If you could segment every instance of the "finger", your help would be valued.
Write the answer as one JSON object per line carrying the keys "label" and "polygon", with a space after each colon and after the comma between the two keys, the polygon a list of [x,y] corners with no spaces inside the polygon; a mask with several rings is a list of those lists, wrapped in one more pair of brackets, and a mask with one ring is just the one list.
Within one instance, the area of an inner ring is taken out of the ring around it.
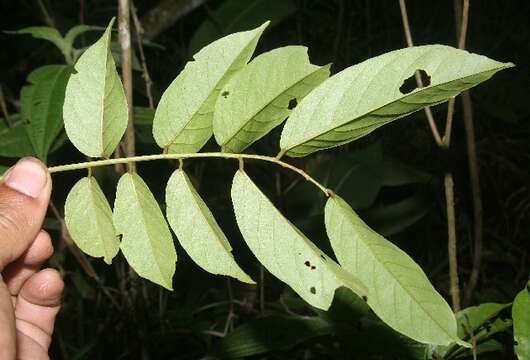
{"label": "finger", "polygon": [[0,280],[0,326],[2,327],[2,331],[0,331],[0,359],[15,359],[15,348],[16,344],[15,339],[15,319],[10,295],[4,283]]}
{"label": "finger", "polygon": [[12,296],[18,295],[19,292],[25,282],[40,268],[41,264],[51,256],[53,252],[53,246],[49,234],[44,231],[40,231],[36,238],[22,256],[16,261],[8,265],[4,271],[4,280]]}
{"label": "finger", "polygon": [[60,308],[60,301],[64,285],[59,273],[55,270],[51,269],[45,269],[37,273],[27,280],[20,291],[15,308],[16,326],[17,330],[30,337],[46,349],[49,347],[54,326],[55,318]]}
{"label": "finger", "polygon": [[40,230],[48,205],[51,189],[51,178],[47,170],[41,162],[32,158],[23,158],[12,168],[8,171],[0,185],[0,250],[0,272],[7,265],[21,256],[35,238]]}
{"label": "finger", "polygon": [[48,349],[44,347],[38,343],[33,339],[21,332],[17,332],[16,347],[16,351],[17,359],[23,360],[27,359],[36,360],[49,360]]}

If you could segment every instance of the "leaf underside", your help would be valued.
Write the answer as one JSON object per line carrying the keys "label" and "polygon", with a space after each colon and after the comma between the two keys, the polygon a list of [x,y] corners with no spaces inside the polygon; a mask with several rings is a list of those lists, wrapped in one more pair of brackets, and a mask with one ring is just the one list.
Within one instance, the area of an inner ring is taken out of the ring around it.
{"label": "leaf underside", "polygon": [[[302,100],[288,119],[282,133],[280,142],[281,152],[293,157],[305,156],[313,152],[341,145],[357,139],[390,122],[410,114],[427,106],[439,104],[460,93],[488,79],[496,72],[514,66],[510,63],[502,63],[462,50],[440,45],[427,45],[393,51],[370,59],[341,71],[323,83]],[[404,81],[414,75],[417,70],[423,70],[429,78],[429,86],[404,94],[401,89]]]}
{"label": "leaf underside", "polygon": [[94,177],[86,177],[79,180],[70,191],[65,203],[65,222],[70,235],[73,240],[80,249],[89,255],[95,257],[104,257],[104,261],[109,264],[119,251],[120,243],[113,224],[112,211],[110,206],[106,198]]}
{"label": "leaf underside", "polygon": [[69,138],[79,151],[89,157],[109,157],[117,146],[126,128],[128,120],[128,108],[122,83],[118,74],[109,48],[113,19],[100,39],[83,53],[75,65],[75,72],[71,75],[67,85],[63,113],[66,132]]}
{"label": "leaf underside", "polygon": [[163,95],[157,108],[153,124],[153,135],[158,145],[162,148],[167,148],[170,153],[198,152],[212,136],[212,125],[215,102],[223,85],[238,71],[242,69],[247,63],[254,51],[258,40],[268,23],[268,21],[256,29],[244,32],[236,33],[226,36],[210,44],[196,54],[193,61],[188,62],[185,68],[170,85]]}
{"label": "leaf underside", "polygon": [[228,82],[223,88],[215,106],[213,125],[214,134],[217,141],[224,151],[235,153],[240,152],[284,121],[290,114],[289,104],[294,101],[300,102],[304,96],[321,83],[329,76],[329,66],[322,67],[310,64],[306,47],[300,46],[285,46],[260,55],[254,59]]}
{"label": "leaf underside", "polygon": [[422,270],[406,253],[368,227],[342,199],[335,195],[328,199],[325,209],[325,218],[326,228],[334,252],[340,264],[349,272],[356,275],[368,288],[368,304],[381,319],[391,327],[413,339],[423,343],[446,345],[458,340],[455,316],[447,303],[435,290]]}
{"label": "leaf underside", "polygon": [[126,173],[120,178],[117,188],[113,219],[117,234],[123,235],[120,248],[131,267],[141,276],[172,291],[172,278],[175,271],[177,256],[172,237],[165,219],[155,198],[143,180],[135,173]]}
{"label": "leaf underside", "polygon": [[364,285],[354,276],[349,274],[330,258],[324,254],[278,211],[267,198],[244,172],[238,171],[234,177],[231,194],[237,222],[244,239],[253,253],[269,272],[288,285],[306,301],[317,308],[326,309],[330,306],[336,289],[343,286],[348,287],[360,296],[365,295],[366,291]]}
{"label": "leaf underside", "polygon": [[193,186],[190,180],[184,171],[179,169],[174,172],[168,182],[166,190],[167,218],[170,225],[182,246],[195,263],[208,272],[215,274],[231,276],[243,282],[252,284],[256,283],[236,264],[232,252],[231,245],[210,211]]}

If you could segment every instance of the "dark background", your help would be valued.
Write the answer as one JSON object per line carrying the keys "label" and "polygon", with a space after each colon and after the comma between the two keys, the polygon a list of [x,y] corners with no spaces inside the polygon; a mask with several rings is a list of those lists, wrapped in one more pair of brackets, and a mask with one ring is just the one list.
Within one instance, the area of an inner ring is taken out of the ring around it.
{"label": "dark background", "polygon": [[[52,359],[198,359],[210,354],[236,359],[230,348],[268,337],[255,359],[371,359],[418,358],[410,349],[415,347],[381,325],[359,330],[359,319],[336,304],[337,316],[321,314],[303,303],[276,279],[265,273],[258,289],[202,272],[178,247],[179,261],[172,294],[136,277],[127,268],[121,256],[109,268],[99,260],[90,260],[100,279],[96,280],[87,275],[59,240],[56,222],[49,220],[49,229],[56,234],[58,251],[50,263],[64,273],[66,284],[64,307],[57,326],[52,351]],[[443,172],[450,166],[454,171],[460,282],[464,293],[471,268],[473,214],[461,104],[457,99],[452,148],[447,158],[436,147],[422,111],[396,122],[350,145],[292,162],[323,178],[328,176],[331,189],[342,181],[340,192],[372,226],[409,253],[421,265],[436,288],[449,300],[445,207]],[[530,131],[528,99],[530,88],[530,42],[529,31],[530,1],[471,0],[467,49],[500,61],[511,61],[517,65],[471,91],[473,106],[484,213],[483,263],[479,283],[468,305],[490,302],[510,302],[528,280],[530,227]],[[296,0],[290,10],[270,10],[272,18],[277,20],[261,39],[255,54],[280,46],[299,44],[307,46],[313,64],[333,63],[332,73],[371,57],[405,46],[398,0]],[[259,26],[268,12],[251,8],[254,1],[240,1],[247,10],[217,19],[222,0],[210,0],[182,17],[144,47],[156,102],[197,48],[214,40],[218,35]],[[248,170],[281,210],[330,255],[323,227],[322,200],[309,185],[301,183],[291,174],[265,164],[251,165]],[[260,279],[260,266],[245,247],[234,222],[228,188],[236,165],[222,160],[198,160],[186,164],[189,173],[229,237],[241,264],[256,279]],[[21,87],[30,71],[42,65],[63,62],[60,52],[49,43],[26,36],[9,35],[1,33],[0,80],[12,112],[16,112]],[[415,45],[438,43],[456,46],[453,0],[427,1],[412,0],[407,2]],[[42,0],[62,34],[77,23],[104,26],[117,14],[116,1]],[[46,23],[37,1],[2,1],[0,7],[0,29],[13,30]],[[157,197],[163,198],[164,185],[174,164],[142,164],[138,169]],[[54,202],[60,205],[79,174],[55,175]],[[68,143],[48,159],[50,166],[83,159],[74,148]],[[332,329],[313,329],[286,319],[294,314],[328,319]],[[506,350],[482,357],[491,359],[514,358],[510,331],[496,336]],[[276,154],[279,131],[254,145],[252,152]],[[135,106],[148,106],[141,72],[135,71]],[[414,179],[397,183],[386,164],[400,164]],[[111,168],[98,173],[111,200],[116,178]],[[159,3],[153,1],[135,0],[140,18]],[[228,332],[243,324],[242,337],[222,338],[229,313]],[[100,33],[88,33],[77,40],[76,47],[89,46]],[[160,151],[148,140],[139,142],[138,153],[152,153]],[[197,34],[204,22],[215,18],[216,33]],[[439,127],[443,128],[447,105],[433,108]],[[149,130],[137,129],[139,136],[149,137]],[[264,289],[264,301],[260,301],[260,291]],[[206,148],[217,149],[212,141]]]}

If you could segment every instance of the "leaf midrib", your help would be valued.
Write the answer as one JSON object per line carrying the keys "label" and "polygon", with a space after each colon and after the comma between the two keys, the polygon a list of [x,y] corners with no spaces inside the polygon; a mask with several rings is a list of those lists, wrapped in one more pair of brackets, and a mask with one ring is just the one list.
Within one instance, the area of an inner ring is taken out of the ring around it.
{"label": "leaf midrib", "polygon": [[[510,63],[506,64],[501,62],[501,66],[492,68],[488,70],[475,73],[471,75],[466,76],[457,78],[453,80],[437,84],[437,85],[420,88],[404,96],[400,97],[395,100],[368,111],[352,119],[328,129],[324,132],[319,133],[318,135],[314,135],[298,142],[290,147],[281,149],[282,151],[286,152],[291,150],[296,147],[304,144],[323,135],[355,121],[381,109],[387,106],[389,106],[415,95],[419,94],[426,90],[431,89],[450,84],[454,82],[463,81],[466,79],[479,75],[502,69],[511,67]],[[435,104],[439,104],[448,101],[448,99],[439,102]],[[421,106],[420,108],[408,114],[421,110]],[[465,90],[459,91],[461,92]]]}
{"label": "leaf midrib", "polygon": [[298,85],[305,80],[310,76],[323,69],[327,66],[325,65],[323,66],[317,66],[317,68],[301,78],[294,83],[290,85],[278,95],[268,102],[262,106],[242,124],[233,134],[233,135],[228,138],[221,146],[225,146],[241,132],[251,121],[275,101],[280,97],[293,88]]}

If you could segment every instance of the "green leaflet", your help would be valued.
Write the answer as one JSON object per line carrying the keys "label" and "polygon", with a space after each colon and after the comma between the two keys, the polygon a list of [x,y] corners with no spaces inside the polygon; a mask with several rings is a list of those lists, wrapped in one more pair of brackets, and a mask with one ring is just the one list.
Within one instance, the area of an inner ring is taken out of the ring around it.
{"label": "green leaflet", "polygon": [[104,261],[109,264],[119,251],[120,243],[113,224],[112,215],[112,211],[106,198],[94,177],[86,177],[79,180],[74,186],[69,193],[65,203],[65,222],[69,232],[73,240],[82,251],[94,257],[104,257]]}
{"label": "green leaflet", "polygon": [[[0,124],[0,156],[5,157],[10,157],[15,158],[35,155],[35,152],[29,138],[27,126],[21,121],[17,121],[12,128],[3,127],[3,124]],[[1,118],[0,121],[4,122]]]}
{"label": "green leaflet", "polygon": [[446,345],[455,341],[462,345],[466,343],[458,339],[455,317],[449,306],[433,287],[419,266],[404,252],[368,227],[355,213],[350,206],[337,196],[334,195],[328,199],[325,209],[325,225],[334,251],[340,264],[349,272],[357,275],[368,288],[368,304],[380,318],[392,328],[417,341],[424,343]]}
{"label": "green leaflet", "polygon": [[288,108],[291,100],[295,99],[299,102],[306,95],[329,76],[329,65],[322,67],[310,64],[306,46],[285,46],[260,55],[254,59],[228,82],[223,88],[216,102],[213,123],[213,128],[216,140],[223,150],[229,152],[240,152],[284,121],[291,112]]}
{"label": "green leaflet", "polygon": [[59,31],[55,27],[41,26],[34,26],[21,29],[14,31],[5,31],[9,34],[31,35],[33,38],[46,40],[51,42],[58,47],[66,59],[68,56],[68,49],[67,45]]}
{"label": "green leaflet", "polygon": [[512,310],[514,341],[514,348],[519,360],[526,360],[530,359],[530,280],[525,289],[522,290],[516,297],[513,303]]}
{"label": "green leaflet", "polygon": [[183,170],[174,171],[168,182],[166,190],[167,218],[180,243],[195,263],[210,273],[231,276],[243,282],[252,284],[256,283],[238,266],[233,257],[231,245],[210,211],[193,186],[190,180]]}
{"label": "green leaflet", "polygon": [[[390,52],[350,67],[331,77],[308,95],[295,109],[284,127],[280,142],[281,152],[293,157],[301,157],[316,151],[341,145],[357,139],[392,121],[417,111],[428,105],[436,105],[488,79],[496,72],[514,66],[510,63],[501,63],[482,56],[442,45],[429,45],[408,48]],[[413,76],[416,70],[424,70],[430,78],[430,85],[404,95],[400,90],[405,80]]]}
{"label": "green leaflet", "polygon": [[126,173],[120,178],[117,188],[113,219],[118,234],[122,234],[121,249],[128,262],[139,275],[172,291],[172,278],[175,271],[177,256],[170,231],[158,204],[154,197],[145,183],[136,173]]}
{"label": "green leaflet", "polygon": [[231,193],[237,222],[243,237],[253,253],[269,272],[288,285],[306,301],[315,307],[326,310],[331,304],[336,289],[342,286],[348,287],[360,296],[366,294],[365,286],[353,275],[349,274],[330,258],[325,255],[274,207],[268,199],[244,172],[238,171],[234,177]]}
{"label": "green leaflet", "polygon": [[74,145],[84,154],[91,157],[109,157],[117,146],[126,128],[128,119],[128,110],[124,90],[113,59],[109,49],[113,19],[100,39],[86,50],[76,63],[75,68],[76,72],[71,75],[67,85],[63,111],[66,133]]}
{"label": "green leaflet", "polygon": [[194,61],[191,60],[163,94],[155,114],[153,125],[153,135],[158,145],[163,148],[168,148],[169,153],[198,152],[212,135],[212,128],[213,112],[216,100],[221,88],[235,73],[244,67],[254,52],[258,40],[269,21],[254,30],[232,34],[224,37],[205,47],[194,56]]}
{"label": "green leaflet", "polygon": [[46,65],[35,70],[28,76],[27,80],[30,84],[23,87],[21,91],[21,113],[22,117],[28,124],[28,134],[36,154],[41,160],[45,163],[53,143],[63,128],[63,124],[62,113],[66,87],[72,68],[64,65]]}

